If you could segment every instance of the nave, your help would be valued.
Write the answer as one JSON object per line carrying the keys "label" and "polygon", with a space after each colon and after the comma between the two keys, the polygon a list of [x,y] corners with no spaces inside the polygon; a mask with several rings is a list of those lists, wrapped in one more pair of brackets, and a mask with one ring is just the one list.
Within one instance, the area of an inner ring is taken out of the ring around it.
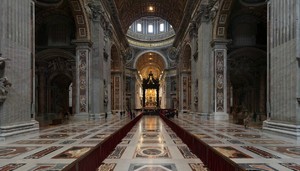
{"label": "nave", "polygon": [[176,134],[162,120],[159,116],[150,116],[145,115],[137,125],[133,128],[116,148],[114,152],[112,152],[104,162],[105,164],[101,165],[98,171],[109,171],[110,169],[114,171],[122,171],[126,170],[131,171],[155,171],[153,170],[162,171],[207,171],[200,159],[195,156]]}
{"label": "nave", "polygon": [[[122,128],[136,121],[138,122],[124,134],[124,137],[116,147],[107,152],[108,157],[104,160],[102,165],[97,165],[95,170],[100,171],[150,171],[154,170],[173,171],[201,171],[210,170],[205,167],[221,165],[222,161],[216,159],[210,158],[207,165],[193,154],[187,146],[193,142],[188,141],[185,145],[186,140],[180,138],[182,134],[190,134],[200,141],[205,143],[207,147],[227,162],[236,164],[241,168],[245,170],[278,171],[300,171],[300,147],[299,142],[291,139],[277,136],[260,131],[262,130],[251,128],[245,129],[244,127],[226,122],[210,120],[206,118],[198,117],[191,115],[181,115],[177,118],[163,119],[157,116],[143,116],[138,120],[141,115],[132,120],[127,117],[120,117],[116,115],[106,119],[99,119],[87,121],[83,121],[46,128],[36,133],[9,139],[0,143],[0,171],[58,171],[73,170],[72,167],[89,156],[97,147],[105,142],[106,146],[110,144],[116,143],[115,139],[108,139]],[[93,171],[87,168],[87,167],[95,163],[103,153],[96,153],[97,156],[87,160],[87,164],[79,171]],[[171,123],[178,126],[187,132],[173,132]],[[199,149],[200,153],[204,153],[206,149]],[[222,169],[214,169],[216,170],[225,171]]]}

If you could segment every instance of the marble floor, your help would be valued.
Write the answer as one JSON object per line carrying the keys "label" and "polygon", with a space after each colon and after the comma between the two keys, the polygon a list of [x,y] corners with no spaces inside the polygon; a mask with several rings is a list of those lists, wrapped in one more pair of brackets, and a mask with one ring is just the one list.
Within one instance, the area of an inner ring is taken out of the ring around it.
{"label": "marble floor", "polygon": [[100,143],[101,141],[132,120],[126,117],[121,118],[117,116],[113,116],[106,120],[102,119],[86,121],[80,120],[66,122],[62,125],[56,126],[51,126],[42,129],[38,132],[7,139],[6,141],[0,141],[0,171],[60,171],[68,165]]}
{"label": "marble floor", "polygon": [[99,167],[98,171],[205,171],[207,170],[199,158],[189,151],[190,150],[162,120],[159,116],[143,116],[140,122],[137,123],[122,141],[104,162],[104,164]]}
{"label": "marble floor", "polygon": [[[43,129],[36,133],[28,135],[11,138],[5,141],[0,141],[0,171],[60,171],[79,157],[87,152],[108,136],[130,121],[130,118],[122,118],[115,116],[107,119],[71,122],[58,126],[53,126]],[[300,142],[290,139],[262,132],[261,130],[251,127],[247,129],[241,126],[227,122],[215,121],[189,115],[180,115],[179,118],[172,118],[174,122],[193,134],[200,138],[208,144],[247,170],[276,171],[300,171]],[[198,159],[167,125],[157,116],[144,116],[131,130],[122,141],[99,167],[98,171],[203,171],[207,170],[199,158]]]}
{"label": "marble floor", "polygon": [[211,120],[201,117],[197,117],[189,115],[182,117],[172,119],[175,123],[196,136],[227,157],[247,170],[274,171],[300,171],[300,142],[295,140],[263,132],[261,129],[251,128],[246,129],[242,126],[226,122]]}

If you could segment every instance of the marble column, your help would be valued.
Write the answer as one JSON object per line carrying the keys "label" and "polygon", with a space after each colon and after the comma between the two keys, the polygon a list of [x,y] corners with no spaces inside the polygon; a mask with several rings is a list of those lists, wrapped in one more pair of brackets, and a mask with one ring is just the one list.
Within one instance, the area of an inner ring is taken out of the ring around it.
{"label": "marble column", "polygon": [[213,92],[214,98],[213,115],[216,120],[226,120],[228,119],[227,106],[227,44],[231,41],[227,40],[213,40],[211,44],[213,49],[212,58],[213,56],[214,62],[214,94]]}
{"label": "marble column", "polygon": [[269,27],[268,42],[268,100],[268,118],[263,125],[263,130],[294,138],[300,140],[300,64],[300,26],[299,22],[300,12],[300,0],[271,0],[268,5],[268,23]]}
{"label": "marble column", "polygon": [[74,43],[77,45],[76,50],[76,96],[76,110],[75,115],[76,117],[80,117],[89,118],[89,82],[90,56],[90,50],[91,43],[86,41],[75,41]]}
{"label": "marble column", "polygon": [[0,140],[6,139],[7,137],[38,130],[39,124],[33,119],[35,114],[34,103],[34,75],[35,71],[34,62],[34,12],[34,3],[30,0],[2,0],[0,4],[0,51],[2,59],[0,63],[1,67],[0,72],[1,87],[0,118]]}

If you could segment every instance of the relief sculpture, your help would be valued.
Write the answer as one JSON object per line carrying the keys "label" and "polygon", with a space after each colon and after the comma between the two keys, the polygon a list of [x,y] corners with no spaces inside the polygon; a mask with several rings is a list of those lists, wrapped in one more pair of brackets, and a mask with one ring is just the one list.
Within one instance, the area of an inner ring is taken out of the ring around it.
{"label": "relief sculpture", "polygon": [[9,89],[12,85],[7,78],[7,77],[4,76],[5,62],[5,61],[9,59],[1,57],[1,53],[0,55],[0,103],[2,103],[6,100],[8,92],[9,92]]}

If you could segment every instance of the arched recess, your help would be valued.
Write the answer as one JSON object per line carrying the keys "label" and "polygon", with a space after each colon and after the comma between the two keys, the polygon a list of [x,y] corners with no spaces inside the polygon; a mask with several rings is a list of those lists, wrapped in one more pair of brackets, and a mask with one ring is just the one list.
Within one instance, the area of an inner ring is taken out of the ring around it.
{"label": "arched recess", "polygon": [[[70,8],[72,13],[76,28],[76,39],[79,40],[83,40],[87,41],[90,40],[90,31],[88,19],[86,10],[85,9],[83,0],[64,0],[60,3],[54,5],[56,6],[51,6],[52,2],[43,2],[44,6],[39,3],[37,3],[37,5],[41,5],[41,10],[37,12],[36,18],[36,22],[39,23],[46,17],[52,14],[61,14],[65,16],[69,15],[67,12],[66,8]],[[63,4],[67,3],[67,5]],[[49,5],[46,4],[49,3]]]}
{"label": "arched recess", "polygon": [[149,53],[158,54],[164,62],[165,69],[166,68],[170,67],[169,66],[168,62],[165,56],[161,53],[157,51],[149,50],[145,50],[147,51],[144,51],[140,53],[137,54],[134,60],[133,64],[133,68],[137,69],[137,63],[139,62],[137,62],[139,59],[140,58],[144,55],[148,53],[149,55]]}
{"label": "arched recess", "polygon": [[162,103],[163,105],[165,101],[165,94],[163,94],[163,89],[165,89],[164,79],[163,75],[166,68],[166,65],[164,57],[158,53],[157,53],[153,51],[148,51],[144,53],[141,53],[140,57],[139,55],[134,63],[134,67],[137,71],[137,75],[139,76],[138,80],[140,80],[141,84],[142,85],[135,86],[140,90],[138,96],[136,99],[137,102],[141,101],[141,106],[144,107],[148,108],[161,107]]}
{"label": "arched recess", "polygon": [[191,69],[191,55],[192,51],[190,45],[186,45],[184,49],[182,60],[181,66],[181,70],[184,71],[190,71]]}
{"label": "arched recess", "polygon": [[[50,113],[54,113],[58,117],[62,117],[60,114],[67,112],[74,113],[75,109],[75,100],[76,95],[75,88],[76,86],[72,86],[72,93],[69,92],[69,88],[71,84],[75,85],[75,58],[73,54],[64,50],[58,49],[48,49],[38,53],[36,56],[36,85],[37,87],[36,92],[36,96],[38,107],[37,111],[38,115]],[[72,99],[72,106],[69,106],[69,100]],[[73,96],[69,98],[69,94]]]}
{"label": "arched recess", "polygon": [[266,52],[257,48],[247,47],[238,49],[230,53],[228,57],[228,79],[229,87],[230,91],[228,91],[229,95],[231,111],[234,110],[239,112],[245,110],[251,113],[262,114],[266,114],[266,92],[267,84],[266,80],[267,58]]}

